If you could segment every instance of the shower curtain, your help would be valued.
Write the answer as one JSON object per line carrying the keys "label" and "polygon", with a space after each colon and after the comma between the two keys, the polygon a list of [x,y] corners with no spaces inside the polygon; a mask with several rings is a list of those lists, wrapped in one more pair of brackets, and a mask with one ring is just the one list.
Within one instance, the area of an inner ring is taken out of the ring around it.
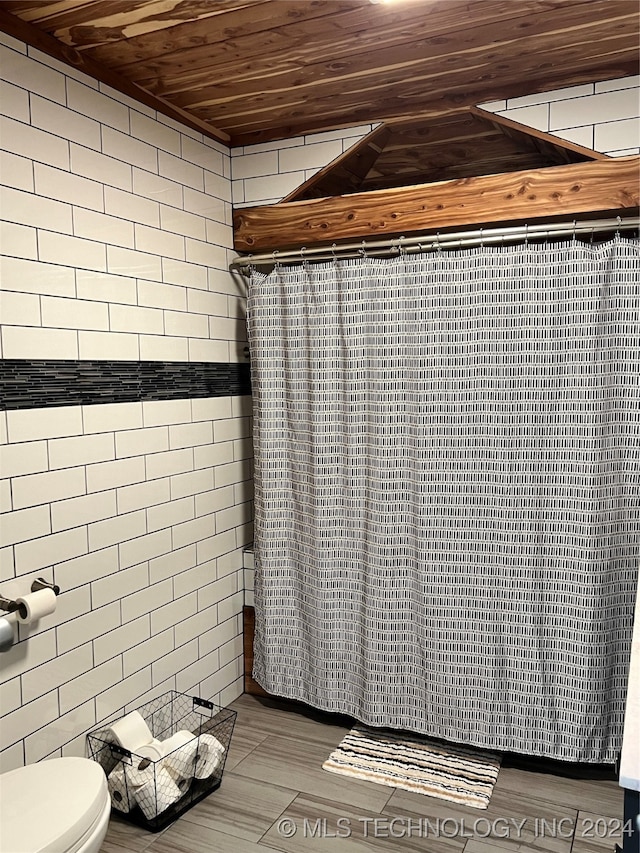
{"label": "shower curtain", "polygon": [[254,678],[270,693],[350,715],[367,724],[414,731],[457,743],[573,761],[613,763],[620,749],[640,543],[640,253],[638,240],[617,237],[605,243],[568,242],[466,249],[275,268],[269,275],[253,272],[248,312],[254,398],[256,610]]}

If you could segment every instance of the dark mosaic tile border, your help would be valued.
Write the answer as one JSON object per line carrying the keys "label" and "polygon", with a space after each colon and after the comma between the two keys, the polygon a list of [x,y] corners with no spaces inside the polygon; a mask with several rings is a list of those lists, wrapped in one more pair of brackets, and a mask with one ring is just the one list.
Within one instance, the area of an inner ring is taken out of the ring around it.
{"label": "dark mosaic tile border", "polygon": [[29,360],[0,360],[0,410],[126,402],[247,395],[251,393],[249,364],[194,362]]}

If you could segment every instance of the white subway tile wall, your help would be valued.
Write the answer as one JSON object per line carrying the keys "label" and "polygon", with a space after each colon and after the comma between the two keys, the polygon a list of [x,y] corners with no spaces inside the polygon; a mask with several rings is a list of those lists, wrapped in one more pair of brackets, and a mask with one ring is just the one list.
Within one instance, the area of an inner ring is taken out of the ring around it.
{"label": "white subway tile wall", "polygon": [[279,201],[307,180],[316,172],[361,140],[377,126],[369,124],[350,128],[235,148],[231,150],[232,195],[234,208],[274,203]]}
{"label": "white subway tile wall", "polygon": [[[98,91],[84,75],[64,75],[30,47],[26,53],[0,45],[0,75],[3,79],[0,132],[3,236],[2,290],[34,294],[39,298],[62,297],[59,310],[41,310],[38,321],[34,311],[3,321],[2,354],[6,358],[26,358],[31,345],[33,358],[107,358],[110,347],[114,359],[211,360],[241,360],[242,348],[228,345],[242,334],[242,325],[222,322],[236,316],[238,284],[227,271],[232,252],[230,164],[230,152],[188,129],[159,120],[152,111],[112,92]],[[177,318],[174,312],[186,310],[186,288],[197,288],[217,295],[211,301],[211,322],[205,326],[201,317]],[[93,312],[70,305],[76,298],[95,302]],[[145,309],[106,310],[116,302]],[[35,332],[35,328],[66,331],[64,335]],[[188,345],[192,337],[201,341],[194,348]],[[83,335],[83,331],[101,332],[100,336]],[[202,338],[216,342],[203,347]],[[169,337],[164,345],[155,336]]]}
{"label": "white subway tile wall", "polygon": [[632,76],[582,85],[502,101],[480,104],[482,108],[530,126],[611,156],[626,156],[640,153],[640,76]]}
{"label": "white subway tile wall", "polygon": [[[218,681],[210,660],[200,669],[192,665],[211,652],[215,629],[227,631],[231,640],[240,636],[244,583],[241,552],[251,542],[251,463],[240,458],[251,440],[230,437],[251,432],[248,414],[229,419],[233,398],[146,402],[134,429],[129,403],[8,412],[9,436],[19,440],[3,444],[0,455],[8,505],[0,526],[0,547],[11,552],[13,569],[3,578],[3,594],[14,596],[27,590],[35,574],[42,574],[62,586],[57,612],[36,626],[21,628],[21,642],[3,657],[0,682],[11,690],[21,689],[20,717],[8,704],[0,721],[2,768],[58,754],[82,754],[80,734],[100,720],[104,693],[134,672],[142,672],[139,694],[132,683],[126,705],[133,708],[140,694],[159,683],[219,701],[221,691],[242,692],[241,651]],[[52,732],[62,732],[60,717],[83,706],[79,723],[66,729],[69,737],[59,742]],[[49,431],[47,416],[58,413]],[[92,432],[95,423],[103,423],[103,432]],[[109,714],[125,708],[111,704]],[[91,414],[86,433],[83,415]],[[22,720],[19,730],[12,727],[15,719]],[[15,749],[17,736],[25,749]],[[196,679],[189,682],[186,665]],[[50,738],[42,732],[53,725]]]}
{"label": "white subway tile wall", "polygon": [[[11,410],[0,414],[0,576],[4,596],[24,594],[36,575],[58,583],[62,590],[55,613],[19,630],[19,642],[1,657],[0,772],[50,756],[85,754],[84,735],[106,717],[115,717],[171,688],[227,704],[242,692],[242,549],[252,540],[250,407],[232,397]],[[0,308],[2,356],[9,359],[54,359],[224,361],[244,359],[243,294],[227,269],[232,256],[230,154],[227,149],[131,100],[9,37],[0,39],[1,186],[3,229]]]}

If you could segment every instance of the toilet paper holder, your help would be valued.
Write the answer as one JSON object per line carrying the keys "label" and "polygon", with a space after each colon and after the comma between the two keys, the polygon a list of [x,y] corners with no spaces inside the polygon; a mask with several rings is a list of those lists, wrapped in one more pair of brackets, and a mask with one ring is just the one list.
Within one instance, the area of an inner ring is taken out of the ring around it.
{"label": "toilet paper holder", "polygon": [[60,593],[60,587],[53,583],[49,582],[43,578],[36,578],[31,585],[31,593],[44,589],[51,589],[57,597]]}
{"label": "toilet paper holder", "polygon": [[[43,578],[35,578],[32,583],[30,589],[32,593],[44,589],[51,589],[57,597],[60,593],[60,586],[50,582]],[[15,600],[6,598],[0,595],[0,610],[10,613],[12,613],[18,610],[19,606],[18,602]]]}

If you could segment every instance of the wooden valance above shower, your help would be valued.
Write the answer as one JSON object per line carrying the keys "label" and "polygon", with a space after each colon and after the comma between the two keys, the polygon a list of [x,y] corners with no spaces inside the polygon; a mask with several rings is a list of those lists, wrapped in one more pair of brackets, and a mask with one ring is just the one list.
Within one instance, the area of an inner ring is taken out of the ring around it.
{"label": "wooden valance above shower", "polygon": [[267,206],[239,209],[234,214],[234,247],[241,254],[295,247],[337,243],[348,240],[404,236],[429,230],[440,231],[474,225],[496,225],[508,222],[532,222],[560,217],[567,219],[606,214],[621,215],[636,214],[640,203],[640,156],[598,159],[564,165],[471,177],[301,201],[285,202]]}

